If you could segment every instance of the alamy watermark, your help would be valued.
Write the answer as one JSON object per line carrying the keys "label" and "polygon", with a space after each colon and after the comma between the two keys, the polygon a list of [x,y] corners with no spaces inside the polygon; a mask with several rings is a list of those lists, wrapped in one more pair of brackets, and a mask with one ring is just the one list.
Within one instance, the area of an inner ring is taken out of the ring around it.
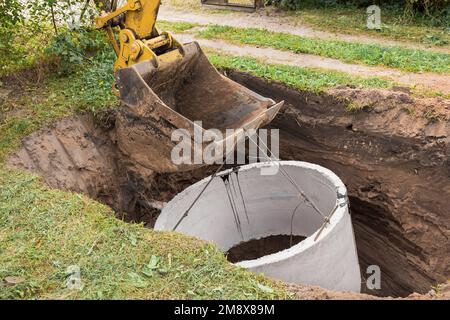
{"label": "alamy watermark", "polygon": [[379,6],[375,5],[372,5],[367,8],[367,28],[371,30],[381,30],[381,10]]}
{"label": "alamy watermark", "polygon": [[200,165],[204,164],[209,165],[218,164],[241,165],[246,164],[247,157],[249,163],[264,162],[271,162],[270,166],[261,169],[261,175],[274,175],[278,173],[279,147],[279,129],[261,129],[257,130],[253,129],[246,130],[240,129],[229,129],[223,130],[213,129],[203,130],[202,121],[196,121],[194,127],[193,134],[185,129],[178,129],[173,131],[171,140],[178,144],[172,149],[171,156],[172,162],[176,165]]}
{"label": "alamy watermark", "polygon": [[81,279],[81,271],[79,266],[75,265],[72,265],[67,268],[66,273],[67,277],[66,282],[66,287],[70,290],[76,290],[80,291],[83,289],[83,285]]}
{"label": "alamy watermark", "polygon": [[371,265],[367,267],[366,274],[369,275],[366,281],[366,285],[369,290],[380,290],[381,288],[381,270],[379,266],[377,265]]}

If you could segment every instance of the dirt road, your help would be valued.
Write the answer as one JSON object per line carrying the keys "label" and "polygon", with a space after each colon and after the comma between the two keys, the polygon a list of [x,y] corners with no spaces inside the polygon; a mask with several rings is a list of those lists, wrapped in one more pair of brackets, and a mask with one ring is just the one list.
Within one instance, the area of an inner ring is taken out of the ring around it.
{"label": "dirt road", "polygon": [[320,31],[299,23],[290,17],[277,16],[270,16],[260,13],[262,12],[250,13],[236,12],[231,14],[229,13],[216,13],[212,14],[207,12],[182,10],[173,7],[167,4],[160,6],[159,19],[174,22],[187,22],[207,25],[212,24],[223,25],[241,28],[259,28],[266,29],[271,31],[287,33],[306,37],[330,40],[340,40],[350,42],[357,42],[371,44],[375,43],[417,49],[432,51],[437,52],[450,53],[448,48],[429,47],[421,44],[404,42],[378,38],[365,35],[352,35]]}
{"label": "dirt road", "polygon": [[175,36],[184,43],[196,41],[203,47],[210,48],[223,53],[235,56],[249,56],[264,60],[274,64],[281,64],[302,67],[327,69],[330,70],[343,72],[362,77],[378,77],[391,80],[403,86],[419,88],[425,90],[439,91],[446,95],[450,94],[450,76],[430,73],[408,73],[397,70],[380,67],[375,67],[341,62],[340,60],[313,55],[305,54],[300,54],[268,48],[234,45],[222,40],[213,40],[197,38],[192,34],[177,34]]}

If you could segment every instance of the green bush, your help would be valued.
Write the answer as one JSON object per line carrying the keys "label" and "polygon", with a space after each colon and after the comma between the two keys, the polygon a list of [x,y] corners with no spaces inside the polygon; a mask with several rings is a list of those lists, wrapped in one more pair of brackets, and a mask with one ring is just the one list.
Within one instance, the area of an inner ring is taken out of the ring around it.
{"label": "green bush", "polygon": [[92,3],[85,0],[75,0],[71,1],[55,0],[25,1],[19,0],[0,0],[0,57],[0,77],[25,69],[38,67],[42,64],[48,64],[53,67],[55,61],[60,68],[56,70],[61,74],[68,74],[75,71],[96,53],[103,50],[107,42],[103,33],[90,30],[92,18],[95,13],[95,7]]}
{"label": "green bush", "polygon": [[52,56],[58,60],[60,68],[59,72],[66,75],[78,70],[84,63],[92,61],[91,57],[95,56],[99,52],[111,50],[109,45],[103,32],[86,28],[81,28],[76,30],[65,30],[57,35],[51,43],[46,49],[46,54]]}
{"label": "green bush", "polygon": [[7,1],[0,1],[0,30],[4,30],[14,26],[18,23],[23,20],[22,6],[19,0],[9,0]]}
{"label": "green bush", "polygon": [[299,10],[305,6],[322,7],[346,6],[365,7],[374,4],[391,9],[403,10],[406,14],[417,14],[435,18],[440,18],[440,21],[448,26],[449,22],[450,8],[450,0],[316,0],[312,1],[308,0],[267,0],[266,4],[274,5],[286,10]]}

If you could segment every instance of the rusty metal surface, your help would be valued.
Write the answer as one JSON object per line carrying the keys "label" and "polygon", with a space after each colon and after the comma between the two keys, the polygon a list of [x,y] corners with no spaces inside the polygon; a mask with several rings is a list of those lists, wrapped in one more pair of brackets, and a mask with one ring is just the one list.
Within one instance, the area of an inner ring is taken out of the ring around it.
{"label": "rusty metal surface", "polygon": [[[196,42],[183,45],[183,58],[178,60],[168,59],[166,63],[162,55],[159,65],[155,66],[150,62],[145,62],[117,71],[117,79],[123,106],[116,120],[117,141],[120,149],[143,166],[159,172],[170,172],[190,170],[196,167],[192,165],[175,165],[171,159],[171,151],[177,143],[171,141],[172,132],[177,129],[185,129],[193,138],[194,128],[194,121],[202,121],[203,129],[219,129],[223,134],[224,140],[234,138],[225,134],[225,129],[255,129],[270,122],[282,106],[282,103],[276,104],[273,100],[265,98],[253,92],[220,74],[210,63]],[[195,142],[203,145],[202,141]]]}

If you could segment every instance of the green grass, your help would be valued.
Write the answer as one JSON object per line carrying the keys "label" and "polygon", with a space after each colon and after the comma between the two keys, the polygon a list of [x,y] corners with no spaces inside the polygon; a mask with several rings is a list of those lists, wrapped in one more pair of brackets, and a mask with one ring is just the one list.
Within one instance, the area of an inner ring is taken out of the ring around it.
{"label": "green grass", "polygon": [[172,22],[161,20],[159,20],[156,25],[159,30],[164,31],[169,31],[177,33],[182,33],[191,29],[200,25],[191,23],[183,22]]}
{"label": "green grass", "polygon": [[[367,27],[367,20],[366,7],[357,7],[349,5],[338,5],[330,3],[329,5],[321,5],[316,1],[299,1],[299,10],[295,11],[279,11],[270,6],[263,10],[269,15],[273,17],[288,17],[293,25],[300,24],[304,24],[320,30],[346,34],[369,36],[382,39],[386,39],[400,41],[405,41],[437,47],[445,47],[450,49],[450,33],[446,27],[442,21],[437,21],[425,15],[412,15],[406,14],[400,10],[384,5],[382,7],[382,28],[380,31],[376,30],[369,30]],[[166,2],[178,8],[197,11],[201,10],[200,1],[192,0],[169,0]],[[237,13],[226,10],[202,10],[205,13],[213,13],[217,12],[235,14]]]}
{"label": "green grass", "polygon": [[360,78],[348,75],[344,73],[312,69],[283,65],[269,64],[251,57],[237,57],[215,54],[217,53],[209,53],[208,57],[213,64],[218,68],[225,69],[234,69],[244,72],[248,72],[271,81],[278,81],[284,84],[297,89],[314,92],[320,92],[338,85],[351,85],[368,88],[387,88],[392,87],[393,83],[376,77],[364,78]]}
{"label": "green grass", "polygon": [[433,25],[434,21],[428,17],[419,15],[413,16],[404,13],[399,10],[394,10],[382,5],[382,30],[369,30],[367,27],[367,16],[365,7],[339,6],[319,7],[313,4],[305,3],[300,10],[292,12],[285,12],[285,15],[292,17],[295,21],[309,25],[319,30],[356,35],[365,35],[399,41],[405,41],[439,47],[450,47],[450,33],[446,30],[444,25]]}
{"label": "green grass", "polygon": [[[214,246],[201,241],[174,233],[162,233],[149,230],[140,225],[127,224],[115,218],[110,209],[81,195],[50,189],[44,186],[40,179],[29,174],[6,169],[0,166],[0,279],[15,277],[20,280],[14,285],[9,286],[0,282],[0,299],[199,299],[262,299],[289,298],[281,285],[233,266],[227,262],[223,254]],[[74,265],[80,267],[82,290],[69,290],[66,285],[68,277],[67,268]]]}
{"label": "green grass", "polygon": [[211,39],[221,39],[236,43],[257,46],[268,47],[300,53],[313,54],[337,59],[351,63],[358,63],[368,65],[395,68],[406,71],[419,72],[424,71],[442,73],[450,73],[450,54],[437,53],[420,50],[409,49],[398,47],[392,47],[373,44],[352,43],[341,41],[334,41],[309,38],[264,30],[251,28],[245,29],[217,25],[215,26],[208,26],[204,30],[198,31],[198,35],[204,38]]}
{"label": "green grass", "polygon": [[167,0],[167,3],[175,7],[186,9],[197,10],[201,8],[201,2],[196,0]]}

